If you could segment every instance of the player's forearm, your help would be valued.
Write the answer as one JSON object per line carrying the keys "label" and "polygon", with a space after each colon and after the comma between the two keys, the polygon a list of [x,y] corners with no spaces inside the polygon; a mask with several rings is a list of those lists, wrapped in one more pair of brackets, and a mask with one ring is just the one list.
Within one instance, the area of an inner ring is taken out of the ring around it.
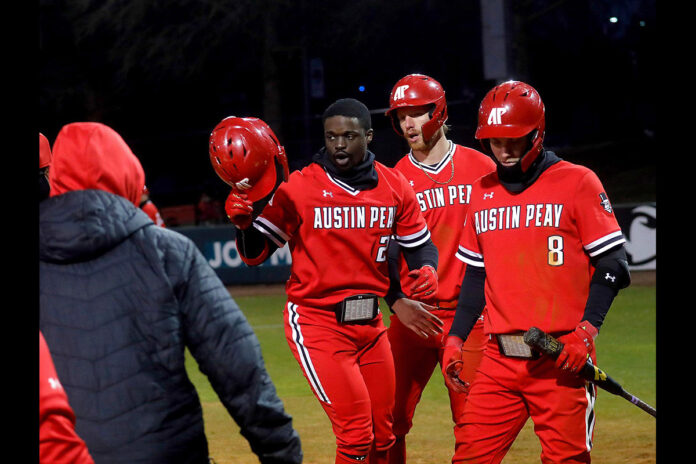
{"label": "player's forearm", "polygon": [[620,246],[601,255],[593,260],[595,271],[590,284],[589,292],[582,320],[587,321],[599,330],[612,303],[619,290],[628,286],[631,279],[624,247]]}
{"label": "player's forearm", "polygon": [[472,266],[467,266],[463,280],[453,322],[449,334],[457,336],[465,341],[483,310],[485,305],[485,295],[484,291],[486,274],[483,268]]}
{"label": "player's forearm", "polygon": [[436,271],[438,266],[438,260],[439,256],[437,247],[434,244],[430,238],[428,241],[418,247],[410,248],[403,247],[401,248],[409,270],[419,269],[420,268],[427,265],[432,266]]}
{"label": "player's forearm", "polygon": [[386,303],[393,312],[392,308],[397,299],[406,298],[406,296],[402,289],[400,281],[399,264],[401,248],[396,242],[392,240],[389,245],[387,251],[388,273],[389,271],[390,286],[384,298]]}

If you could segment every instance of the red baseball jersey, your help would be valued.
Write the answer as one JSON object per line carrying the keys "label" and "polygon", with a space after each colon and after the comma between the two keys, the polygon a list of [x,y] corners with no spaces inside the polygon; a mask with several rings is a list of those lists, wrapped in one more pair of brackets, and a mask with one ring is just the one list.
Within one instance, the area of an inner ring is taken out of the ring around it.
{"label": "red baseball jersey", "polygon": [[319,164],[313,163],[299,171],[294,171],[286,182],[280,185],[269,203],[252,224],[279,247],[289,244],[292,256],[291,273],[285,289],[289,300],[300,305],[330,309],[346,297],[362,293],[373,293],[384,297],[389,285],[386,251],[392,234],[403,247],[414,247],[425,243],[431,235],[418,206],[415,194],[404,177],[397,171],[375,162],[378,178],[377,187],[367,190],[356,190],[327,173]]}
{"label": "red baseball jersey", "polygon": [[[415,191],[420,208],[431,233],[431,237],[439,252],[438,273],[438,290],[437,294],[422,300],[428,303],[454,308],[458,298],[465,267],[465,263],[455,257],[466,213],[469,206],[473,184],[478,178],[495,170],[495,163],[491,158],[478,151],[455,144],[450,141],[449,151],[437,165],[425,165],[418,162],[410,152],[393,167],[403,174]],[[402,289],[406,295],[410,297],[410,289],[413,279],[407,276],[408,270],[405,260],[401,257],[401,281]]]}
{"label": "red baseball jersey", "polygon": [[581,320],[589,291],[590,280],[594,271],[590,258],[622,243],[625,239],[614,215],[613,210],[601,183],[596,174],[587,168],[564,161],[560,161],[546,169],[531,186],[517,194],[510,193],[499,182],[495,172],[476,181],[457,256],[469,265],[485,267],[486,275],[485,291],[487,315],[484,328],[487,333],[507,333],[525,331],[534,326],[548,332],[572,331]]}

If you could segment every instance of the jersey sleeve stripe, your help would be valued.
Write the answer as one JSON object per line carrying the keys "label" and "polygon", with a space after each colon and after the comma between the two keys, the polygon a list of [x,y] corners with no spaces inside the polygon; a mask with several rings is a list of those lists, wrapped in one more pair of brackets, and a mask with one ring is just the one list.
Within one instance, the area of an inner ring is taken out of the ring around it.
{"label": "jersey sleeve stripe", "polygon": [[587,252],[590,257],[596,256],[608,250],[609,249],[626,242],[626,240],[621,231],[616,231],[590,243],[590,244],[584,246],[585,251]]}
{"label": "jersey sleeve stripe", "polygon": [[261,217],[257,217],[253,222],[253,226],[267,237],[281,249],[290,238],[281,230],[265,218]]}
{"label": "jersey sleeve stripe", "polygon": [[396,235],[395,237],[398,243],[402,246],[408,248],[412,248],[421,245],[427,241],[430,237],[430,232],[426,224],[422,230],[416,233],[405,236],[400,236]]}
{"label": "jersey sleeve stripe", "polygon": [[467,264],[477,267],[484,267],[483,255],[473,252],[461,246],[459,246],[458,250],[455,254],[456,257]]}

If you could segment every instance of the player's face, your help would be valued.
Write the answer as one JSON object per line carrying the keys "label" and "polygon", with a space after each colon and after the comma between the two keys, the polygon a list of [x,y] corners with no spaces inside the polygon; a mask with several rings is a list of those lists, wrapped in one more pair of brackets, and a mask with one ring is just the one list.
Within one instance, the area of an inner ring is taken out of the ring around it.
{"label": "player's face", "polygon": [[324,123],[324,131],[325,145],[330,159],[337,168],[341,171],[345,171],[354,167],[364,160],[367,151],[367,145],[372,140],[373,132],[372,128],[366,131],[360,124],[358,119],[354,117],[337,116],[333,116],[326,119]]}
{"label": "player's face", "polygon": [[490,147],[493,154],[497,160],[502,166],[507,167],[513,166],[520,161],[527,149],[528,139],[526,135],[518,138],[490,138]]}
{"label": "player's face", "polygon": [[[429,108],[428,104],[423,106],[409,107],[397,109],[397,116],[402,133],[412,150],[418,151],[427,149],[430,144],[425,142],[422,135],[422,126],[430,120]],[[428,142],[433,142],[434,138]]]}

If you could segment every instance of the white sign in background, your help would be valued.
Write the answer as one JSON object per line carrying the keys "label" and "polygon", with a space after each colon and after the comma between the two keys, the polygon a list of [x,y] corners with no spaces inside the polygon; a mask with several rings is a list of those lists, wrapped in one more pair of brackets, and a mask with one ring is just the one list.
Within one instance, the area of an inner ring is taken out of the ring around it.
{"label": "white sign in background", "polygon": [[656,270],[656,204],[643,204],[633,206],[623,207],[617,206],[617,214],[623,233],[627,240],[625,245],[629,260],[629,268],[632,270]]}

